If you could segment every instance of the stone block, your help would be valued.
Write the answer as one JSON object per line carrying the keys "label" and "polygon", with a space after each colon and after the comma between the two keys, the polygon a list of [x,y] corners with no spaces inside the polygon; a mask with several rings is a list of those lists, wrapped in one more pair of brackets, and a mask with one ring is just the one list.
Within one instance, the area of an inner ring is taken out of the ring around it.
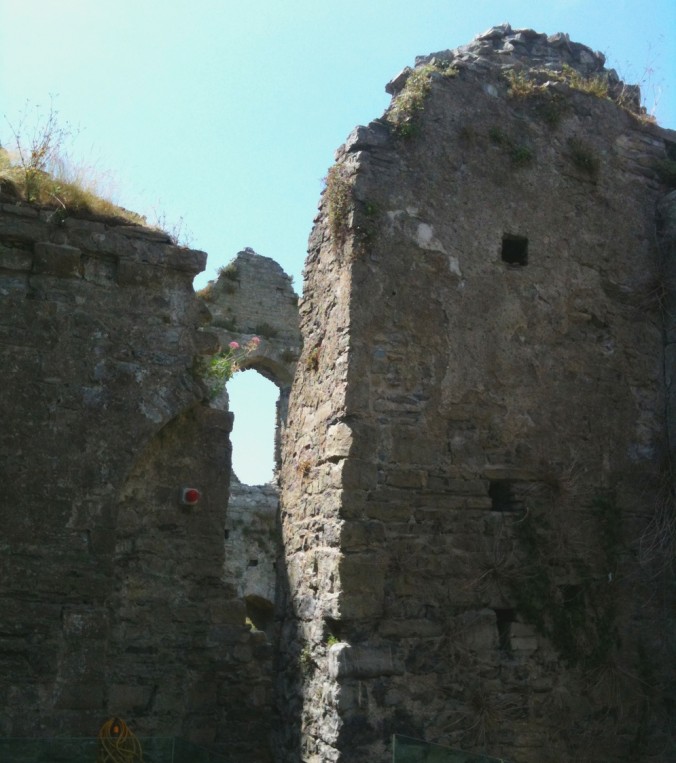
{"label": "stone block", "polygon": [[374,553],[350,553],[342,556],[339,565],[340,589],[339,605],[341,618],[346,619],[352,619],[378,616],[382,611],[384,600],[385,567],[382,557]]}
{"label": "stone block", "polygon": [[497,649],[498,645],[498,634],[495,610],[486,608],[478,611],[469,611],[460,616],[454,623],[454,627],[458,628],[459,637],[469,649],[485,655]]}
{"label": "stone block", "polygon": [[38,218],[39,214],[37,209],[31,205],[20,203],[15,204],[1,204],[0,207],[3,212],[20,217],[34,218]]}
{"label": "stone block", "polygon": [[69,710],[90,709],[103,708],[104,704],[104,685],[102,680],[101,682],[92,684],[70,683],[57,688],[55,705],[56,709]]}
{"label": "stone block", "polygon": [[[0,296],[5,297],[23,297],[28,290],[28,275],[23,274],[12,277],[3,277],[0,281]],[[33,338],[28,338],[29,343]]]}
{"label": "stone block", "polygon": [[405,502],[398,502],[394,503],[373,501],[374,502],[366,502],[364,506],[364,510],[367,517],[385,522],[404,522],[410,519],[412,512],[411,506]]}
{"label": "stone block", "polygon": [[108,705],[116,711],[121,713],[133,711],[144,708],[147,706],[151,698],[153,690],[153,686],[144,686],[121,684],[112,684],[109,689],[109,694]]}
{"label": "stone block", "polygon": [[154,266],[127,260],[120,260],[117,269],[117,281],[120,286],[150,286],[158,283],[161,277]]}
{"label": "stone block", "polygon": [[81,253],[79,249],[68,245],[59,245],[46,242],[39,242],[34,245],[33,268],[33,273],[54,276],[61,278],[81,278]]}
{"label": "stone block", "polygon": [[370,462],[356,459],[350,459],[342,463],[341,473],[342,479],[342,487],[346,490],[368,490],[376,487],[377,481],[377,468],[375,464]]}
{"label": "stone block", "polygon": [[64,635],[68,640],[92,639],[103,638],[106,634],[109,625],[108,616],[108,611],[104,609],[96,609],[91,607],[67,605],[62,612],[62,624]]}
{"label": "stone block", "polygon": [[340,545],[343,550],[348,551],[362,550],[376,547],[385,541],[385,536],[384,527],[381,522],[371,521],[347,521],[343,525],[340,535]]}
{"label": "stone block", "polygon": [[22,249],[0,245],[0,269],[16,270],[23,271],[29,271],[32,265],[33,257],[32,253]]}
{"label": "stone block", "polygon": [[510,646],[513,651],[517,651],[532,652],[538,649],[539,643],[537,638],[531,637],[512,637],[510,640]]}
{"label": "stone block", "polygon": [[117,260],[113,257],[97,257],[83,256],[82,261],[82,274],[85,280],[102,285],[110,284],[116,280],[117,270]]}
{"label": "stone block", "polygon": [[441,636],[444,631],[444,627],[441,623],[426,619],[415,618],[417,619],[389,619],[381,621],[378,627],[378,632],[384,637],[406,638],[421,637],[434,637]]}
{"label": "stone block", "polygon": [[330,647],[328,654],[328,666],[329,676],[334,680],[375,678],[385,676],[400,675],[404,673],[404,665],[402,660],[397,658],[390,646],[374,647],[351,646],[346,643],[339,643]]}
{"label": "stone block", "polygon": [[324,458],[345,458],[349,455],[353,439],[350,427],[345,422],[339,422],[328,427],[326,434],[326,441],[324,449]]}
{"label": "stone block", "polygon": [[198,250],[194,250],[176,246],[164,245],[161,249],[161,264],[173,270],[185,271],[196,274],[201,272],[205,269],[207,260],[207,253]]}

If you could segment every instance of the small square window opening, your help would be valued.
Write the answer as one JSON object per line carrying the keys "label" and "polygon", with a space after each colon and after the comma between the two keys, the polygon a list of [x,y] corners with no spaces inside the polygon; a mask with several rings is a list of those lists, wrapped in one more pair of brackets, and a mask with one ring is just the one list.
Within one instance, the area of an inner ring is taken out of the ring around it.
{"label": "small square window opening", "polygon": [[525,237],[507,234],[503,236],[501,256],[503,261],[512,266],[525,266],[528,262],[528,239]]}

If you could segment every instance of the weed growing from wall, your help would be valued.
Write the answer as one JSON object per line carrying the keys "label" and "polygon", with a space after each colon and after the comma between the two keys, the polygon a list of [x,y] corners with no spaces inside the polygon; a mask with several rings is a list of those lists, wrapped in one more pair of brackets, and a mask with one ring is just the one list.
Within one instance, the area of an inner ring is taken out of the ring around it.
{"label": "weed growing from wall", "polygon": [[214,284],[211,282],[195,293],[197,294],[195,295],[207,302],[213,301],[215,297],[214,290]]}
{"label": "weed growing from wall", "polygon": [[73,135],[70,125],[61,123],[53,103],[45,114],[38,106],[32,116],[27,107],[16,123],[8,122],[13,138],[13,150],[0,149],[0,185],[3,191],[29,203],[39,204],[56,209],[55,222],[63,221],[69,214],[90,213],[119,219],[137,224],[146,224],[145,218],[118,206],[105,197],[102,189],[102,175],[92,167],[77,165],[69,158],[66,148]]}
{"label": "weed growing from wall", "polygon": [[306,456],[300,459],[297,464],[297,471],[300,476],[302,480],[306,479],[309,475],[312,469],[313,465],[312,459]]}
{"label": "weed growing from wall", "polygon": [[538,108],[538,112],[543,121],[549,126],[553,128],[557,127],[561,122],[567,110],[567,105],[564,99],[558,94],[548,94],[539,101]]}
{"label": "weed growing from wall", "polygon": [[348,178],[346,169],[341,165],[336,164],[330,168],[325,179],[326,187],[325,192],[328,205],[328,216],[329,228],[332,240],[335,246],[341,246],[345,241],[349,227],[349,217],[352,205],[352,184]]}
{"label": "weed growing from wall", "polygon": [[376,237],[379,217],[379,211],[378,207],[375,203],[366,201],[358,204],[355,210],[355,239],[357,246],[357,250],[355,254],[359,253],[364,254],[373,243]]}
{"label": "weed growing from wall", "polygon": [[525,143],[516,141],[499,127],[495,126],[489,128],[488,136],[490,141],[495,145],[503,149],[508,155],[512,163],[516,166],[523,166],[529,164],[534,158],[534,153],[532,148]]}
{"label": "weed growing from wall", "polygon": [[232,281],[238,281],[239,279],[238,269],[235,262],[232,262],[227,265],[219,267],[218,270],[218,275],[228,279]]}
{"label": "weed growing from wall", "polygon": [[288,364],[296,362],[298,358],[296,353],[289,348],[284,348],[280,354],[280,358],[283,362]]}
{"label": "weed growing from wall", "polygon": [[600,168],[600,161],[594,150],[586,143],[577,137],[573,137],[568,140],[569,155],[574,165],[587,174],[592,178],[596,178]]}
{"label": "weed growing from wall", "polygon": [[261,340],[255,335],[246,345],[242,346],[236,341],[230,342],[227,350],[213,356],[207,360],[201,357],[197,358],[194,368],[194,374],[206,384],[209,394],[209,399],[216,397],[235,373],[241,369],[241,362],[258,348]]}
{"label": "weed growing from wall", "polygon": [[453,77],[457,75],[458,71],[446,62],[439,62],[414,69],[410,74],[403,89],[394,99],[386,115],[386,119],[394,128],[396,133],[401,137],[408,138],[414,135],[417,127],[415,121],[417,114],[423,110],[426,98],[431,88],[432,75],[437,74],[447,77]]}
{"label": "weed growing from wall", "polygon": [[171,222],[167,217],[166,213],[155,210],[150,225],[152,228],[163,231],[167,234],[170,240],[175,246],[190,247],[193,241],[194,237],[192,233],[188,228],[183,217],[179,217],[175,222]]}
{"label": "weed growing from wall", "polygon": [[607,75],[604,74],[594,75],[587,77],[583,75],[575,69],[566,64],[563,64],[561,76],[561,80],[573,88],[600,98],[609,98],[609,88]]}
{"label": "weed growing from wall", "polygon": [[310,350],[306,358],[305,364],[308,371],[317,372],[319,368],[319,363],[321,348],[319,344]]}
{"label": "weed growing from wall", "polygon": [[534,154],[532,149],[525,145],[514,145],[510,153],[510,157],[513,163],[517,165],[524,165],[529,163],[533,160]]}
{"label": "weed growing from wall", "polygon": [[302,674],[306,675],[310,674],[314,671],[315,665],[312,655],[312,650],[310,645],[306,643],[301,650],[298,658],[299,668]]}
{"label": "weed growing from wall", "polygon": [[527,98],[548,92],[543,81],[550,81],[561,82],[574,89],[602,98],[609,98],[609,85],[607,75],[601,74],[587,77],[568,65],[564,64],[561,71],[546,69],[533,69],[526,72],[520,72],[513,69],[506,72],[505,76],[509,85],[509,96],[516,98]]}
{"label": "weed growing from wall", "polygon": [[543,87],[528,73],[512,69],[506,72],[505,76],[509,84],[509,95],[514,98],[525,98],[537,95],[543,92]]}

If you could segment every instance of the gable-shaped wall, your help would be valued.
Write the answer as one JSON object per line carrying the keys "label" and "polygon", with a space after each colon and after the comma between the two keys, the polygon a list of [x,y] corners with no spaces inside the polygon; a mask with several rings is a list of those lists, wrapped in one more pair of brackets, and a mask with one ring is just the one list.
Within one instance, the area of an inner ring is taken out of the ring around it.
{"label": "gable-shaped wall", "polygon": [[665,191],[656,172],[671,138],[610,101],[544,76],[528,94],[518,95],[504,72],[505,65],[576,65],[582,77],[603,72],[602,57],[565,39],[499,27],[460,51],[437,54],[392,82],[393,108],[384,118],[353,131],[330,172],[308,258],[306,299],[301,310],[305,346],[292,394],[282,480],[282,516],[290,593],[285,627],[294,637],[281,682],[288,695],[287,760],[362,762],[387,759],[393,732],[520,761],[617,760],[648,753],[666,761],[674,750],[667,719],[672,688],[669,601],[673,601],[672,578],[661,576],[669,551],[647,554],[655,518],[671,498],[663,368],[662,262],[655,235],[657,202]]}

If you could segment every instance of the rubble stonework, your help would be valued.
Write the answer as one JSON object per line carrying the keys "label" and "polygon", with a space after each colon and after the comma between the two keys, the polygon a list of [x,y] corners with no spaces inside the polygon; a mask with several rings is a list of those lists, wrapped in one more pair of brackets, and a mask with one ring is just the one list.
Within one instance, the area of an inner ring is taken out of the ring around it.
{"label": "rubble stonework", "polygon": [[[10,202],[0,205],[0,271],[3,374],[2,415],[2,521],[0,733],[4,736],[94,736],[107,716],[121,715],[138,734],[180,736],[230,752],[245,762],[270,759],[266,736],[269,725],[271,648],[264,635],[251,632],[235,581],[224,579],[224,532],[230,471],[231,414],[204,405],[206,388],[195,376],[194,356],[217,351],[218,338],[200,330],[210,315],[191,289],[194,276],[204,268],[206,254],[174,246],[164,233],[97,220],[60,219],[53,211]],[[194,509],[181,504],[183,487],[198,487],[203,497]]]}
{"label": "rubble stonework", "polygon": [[[283,455],[281,513],[286,566],[279,579],[284,609],[279,685],[284,716],[279,739],[281,761],[385,761],[393,732],[526,763],[652,759],[667,761],[675,752],[668,711],[674,698],[672,604],[673,492],[665,416],[664,307],[672,298],[655,235],[657,206],[666,191],[658,167],[673,154],[676,136],[647,122],[612,72],[607,98],[593,92],[593,76],[604,75],[603,57],[561,35],[496,27],[461,49],[426,56],[389,83],[394,102],[384,117],[354,131],[337,153],[310,240],[301,322],[304,344],[292,393]],[[654,531],[666,515],[672,531]]]}
{"label": "rubble stonework", "polygon": [[[603,56],[569,39],[501,25],[458,49],[420,58],[387,84],[394,101],[384,116],[354,130],[337,153],[310,238],[302,303],[279,264],[246,248],[195,298],[191,280],[205,265],[205,254],[174,246],[163,233],[101,220],[74,219],[0,197],[0,349],[3,357],[0,618],[0,736],[93,735],[108,716],[120,714],[139,735],[184,736],[242,763],[355,763],[389,759],[395,733],[521,762],[674,760],[674,589],[674,265],[676,201],[663,172],[676,161],[676,134],[652,124],[640,108],[638,91],[604,69]],[[227,390],[211,396],[200,359],[257,336],[262,340],[243,363],[278,386],[275,484],[243,486],[232,473]],[[186,486],[202,494],[194,507],[180,500]]]}
{"label": "rubble stonework", "polygon": [[[245,603],[249,622],[273,638],[272,627],[276,586],[276,565],[278,553],[278,513],[279,493],[277,478],[280,461],[280,444],[285,425],[290,391],[301,346],[298,310],[298,298],[292,287],[291,279],[273,259],[256,254],[252,249],[247,248],[238,253],[200,293],[212,316],[209,331],[217,335],[221,347],[226,347],[233,341],[245,347],[255,335],[260,343],[240,362],[247,373],[256,371],[275,384],[279,391],[274,439],[274,478],[269,484],[253,486],[242,484],[233,472],[226,525],[225,577],[236,582],[238,594]],[[228,409],[227,389],[212,401],[212,407]],[[244,410],[236,424],[246,428],[246,414]]]}

